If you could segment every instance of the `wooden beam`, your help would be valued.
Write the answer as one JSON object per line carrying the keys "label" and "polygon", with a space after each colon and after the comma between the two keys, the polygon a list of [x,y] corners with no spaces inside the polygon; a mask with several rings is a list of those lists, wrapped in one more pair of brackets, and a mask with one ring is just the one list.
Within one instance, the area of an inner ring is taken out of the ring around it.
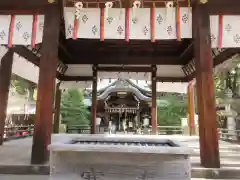
{"label": "wooden beam", "polygon": [[194,84],[190,82],[188,85],[188,119],[189,135],[191,136],[195,135],[195,110],[194,95]]}
{"label": "wooden beam", "polygon": [[157,134],[158,131],[157,126],[157,81],[156,76],[157,68],[156,66],[152,66],[153,69],[152,74],[152,108],[151,106],[152,113],[151,111],[152,115],[152,132],[153,134]]}
{"label": "wooden beam", "polygon": [[[22,14],[39,13],[43,13],[45,8],[50,4],[48,0],[20,0],[22,1],[14,0],[6,0],[8,1],[3,0],[5,1],[0,1],[0,14],[4,12],[5,13],[14,14],[18,13],[16,14],[22,13]],[[59,0],[55,0],[57,1]],[[54,2],[53,4],[55,4]]]}
{"label": "wooden beam", "polygon": [[37,56],[28,49],[26,47],[22,46],[18,45],[20,46],[15,46],[13,49],[13,51],[21,56],[30,62],[37,66],[41,65],[40,64],[40,57]]}
{"label": "wooden beam", "polygon": [[184,50],[180,56],[180,59],[181,63],[186,64],[191,60],[192,60],[192,59],[194,55],[194,50],[193,43],[190,43],[188,47]]}
{"label": "wooden beam", "polygon": [[93,79],[93,76],[70,76],[62,75],[57,78],[61,81],[93,81],[94,77]]}
{"label": "wooden beam", "polygon": [[[239,10],[240,5],[240,1],[234,0],[208,0],[206,3],[207,8],[209,13],[212,15],[240,15],[240,8]],[[202,4],[200,0],[192,0],[194,6],[201,4]]]}
{"label": "wooden beam", "polygon": [[175,56],[140,56],[118,55],[113,56],[113,55],[91,55],[84,57],[86,56],[80,57],[82,58],[78,60],[68,61],[64,61],[65,64],[96,64],[94,63],[103,64],[114,64],[119,65],[123,64],[130,65],[145,65],[154,64],[159,65],[157,64],[164,65],[182,65],[179,60],[179,57]]}
{"label": "wooden beam", "polygon": [[9,90],[11,79],[12,69],[13,57],[13,53],[12,49],[9,49],[8,51],[3,57],[0,64],[0,145],[4,144],[3,143],[3,141],[5,122],[7,110],[8,98]]}
{"label": "wooden beam", "polygon": [[200,147],[200,153],[201,163],[204,167],[209,168],[220,168],[219,149],[218,139],[217,126],[216,115],[214,87],[213,72],[213,64],[210,34],[210,28],[209,13],[206,5],[197,5],[192,9],[193,15],[193,27],[194,49],[195,53],[196,73],[197,97],[199,117],[199,125]]}
{"label": "wooden beam", "polygon": [[[95,64],[96,62],[99,64],[113,64],[120,65],[124,64],[128,65],[132,64],[133,65],[145,65],[154,64],[159,65],[157,64],[164,65],[182,65],[180,61],[179,62],[179,57],[175,56],[132,56],[124,55],[114,56],[98,55],[100,56],[94,55],[89,55],[88,57],[82,56],[80,60],[78,60],[68,59],[68,61],[64,61],[65,64]],[[14,51],[25,58],[29,61],[36,65],[40,64],[40,58],[34,54],[26,48],[22,46],[18,46],[14,48]],[[65,58],[61,58],[61,55],[60,58],[62,60]]]}
{"label": "wooden beam", "polygon": [[[75,82],[84,81],[93,81],[93,76],[72,76],[62,75],[58,76],[58,78],[60,81],[77,81]],[[156,77],[157,82],[188,82],[188,81],[187,77],[183,77],[185,76],[181,77]]]}
{"label": "wooden beam", "polygon": [[[227,49],[221,52],[221,53],[214,57],[213,62],[213,67],[215,67],[221,64],[222,63],[223,63],[227,60],[231,58],[235,55],[239,53],[240,53],[240,48],[230,48],[228,49]],[[189,81],[193,80],[194,77],[195,79],[196,73],[197,72],[194,72],[188,76],[187,77],[186,79]]]}
{"label": "wooden beam", "polygon": [[91,112],[92,110],[91,119],[91,134],[96,134],[96,122],[97,106],[97,79],[98,81],[97,74],[97,66],[94,65],[93,68],[93,78],[92,93],[92,105]]}
{"label": "wooden beam", "polygon": [[121,2],[123,2],[122,6],[125,8],[131,8],[133,5],[134,0],[124,0]]}
{"label": "wooden beam", "polygon": [[99,66],[101,67],[97,67],[97,71],[112,72],[152,72],[152,67],[148,67],[134,66],[136,67],[130,66],[115,67],[111,67],[107,66],[109,67]]}
{"label": "wooden beam", "polygon": [[182,77],[156,77],[158,83],[159,82],[188,82],[188,79],[184,76]]}
{"label": "wooden beam", "polygon": [[60,115],[61,99],[61,93],[62,93],[59,87],[60,87],[60,83],[59,82],[56,86],[55,99],[55,109],[54,118],[54,122],[53,133],[59,133],[60,119]]}
{"label": "wooden beam", "polygon": [[240,48],[231,48],[227,49],[222,52],[216,56],[214,57],[213,64],[214,67],[233,57],[235,55],[239,53],[240,53]]}
{"label": "wooden beam", "polygon": [[32,164],[43,164],[48,161],[49,157],[48,145],[50,144],[53,124],[53,108],[55,87],[56,77],[56,71],[58,63],[58,46],[60,27],[60,5],[51,5],[46,8],[45,20],[43,36],[42,49],[42,53],[40,61],[40,69],[38,87],[38,91],[36,109],[36,116],[34,133],[33,138],[32,152],[31,161]]}

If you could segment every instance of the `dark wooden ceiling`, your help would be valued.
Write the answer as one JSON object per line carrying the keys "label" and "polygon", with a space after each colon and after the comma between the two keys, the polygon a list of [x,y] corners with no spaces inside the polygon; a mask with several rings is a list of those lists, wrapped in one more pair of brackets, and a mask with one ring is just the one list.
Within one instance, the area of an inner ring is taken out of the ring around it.
{"label": "dark wooden ceiling", "polygon": [[76,40],[70,39],[66,40],[64,36],[62,36],[60,41],[59,56],[63,63],[68,64],[140,64],[157,64],[180,65],[184,65],[188,63],[193,57],[193,50],[192,43],[190,39],[184,39],[180,41],[174,40],[167,40],[157,41],[153,43],[149,40],[130,40],[130,43],[123,40],[109,40],[101,41],[98,39],[94,40],[86,39],[80,39]]}

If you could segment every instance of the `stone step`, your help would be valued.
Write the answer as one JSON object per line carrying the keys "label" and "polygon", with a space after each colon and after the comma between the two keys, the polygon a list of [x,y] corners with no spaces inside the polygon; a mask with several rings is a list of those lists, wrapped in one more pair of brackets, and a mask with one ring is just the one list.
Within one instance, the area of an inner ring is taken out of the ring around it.
{"label": "stone step", "polygon": [[[236,152],[236,151],[233,152],[225,150],[220,150],[220,157],[224,157],[235,158],[240,158],[240,152]],[[193,151],[192,156],[200,156],[200,150],[198,149],[194,149],[194,153]]]}
{"label": "stone step", "polygon": [[[18,166],[8,166],[0,165],[0,179],[3,180],[33,180],[49,180],[49,175],[48,177],[49,171],[49,166],[26,165]],[[193,180],[211,179],[240,179],[240,168],[236,167],[230,168],[208,169],[200,167],[192,167],[192,171],[191,172],[192,178],[201,178],[199,179],[195,179]],[[26,175],[32,177],[28,179]],[[43,179],[39,177],[44,177]],[[45,176],[41,176],[43,175],[45,175]],[[44,179],[44,178],[48,178],[46,179]]]}
{"label": "stone step", "polygon": [[[240,169],[240,161],[239,157],[238,159],[231,158],[221,157],[220,164],[221,162],[222,167],[239,167]],[[198,156],[193,156],[191,157],[190,157],[192,165],[193,166],[200,166],[200,157]]]}
{"label": "stone step", "polygon": [[[229,145],[222,145],[218,148],[221,150],[235,151],[239,151],[240,153],[240,146],[235,144],[231,144]],[[195,145],[186,145],[187,147],[195,149],[200,149],[200,148],[199,144]]]}
{"label": "stone step", "polygon": [[[49,176],[47,175],[0,175],[0,179],[3,180],[49,180]],[[205,178],[191,178],[191,180],[205,180]],[[214,180],[212,179],[207,179],[210,180]],[[224,179],[220,179],[218,180],[222,180]],[[232,180],[234,179],[230,179],[228,180]]]}

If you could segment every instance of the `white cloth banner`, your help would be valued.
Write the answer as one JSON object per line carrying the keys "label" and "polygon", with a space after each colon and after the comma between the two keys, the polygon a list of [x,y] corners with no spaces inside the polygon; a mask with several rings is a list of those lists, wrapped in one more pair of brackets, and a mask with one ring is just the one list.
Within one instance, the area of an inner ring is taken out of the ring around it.
{"label": "white cloth banner", "polygon": [[11,17],[10,15],[0,15],[0,45],[3,44],[8,44],[9,30],[10,25]]}
{"label": "white cloth banner", "polygon": [[[130,9],[129,16],[129,39],[136,39],[151,40],[151,12],[149,8],[136,8],[134,9]],[[176,8],[155,8],[155,40],[177,39],[176,16]],[[99,8],[84,9],[84,8],[80,10],[79,27],[77,32],[77,38],[98,39],[100,38],[100,28],[101,14]],[[124,9],[116,8],[110,8],[105,18],[104,25],[104,39],[125,39],[125,26],[126,18]],[[223,32],[222,43],[221,47],[224,48],[240,47],[240,16],[229,16],[225,15],[227,16],[223,16],[223,24],[222,28]],[[182,7],[184,8],[180,8],[180,34],[181,38],[192,38],[192,8]],[[65,20],[66,36],[67,39],[72,38],[74,29],[75,7],[69,8],[69,7],[64,9]],[[210,17],[211,37],[212,43],[212,47],[215,48],[219,47],[219,15],[215,15]]]}
{"label": "white cloth banner", "polygon": [[[33,36],[32,37],[33,31],[33,29],[36,29],[35,35],[36,33],[35,42],[37,44],[42,42],[43,31],[44,23],[44,15],[37,15],[36,21],[34,21],[34,16],[32,15],[15,15],[13,19],[12,17],[13,22],[12,31],[13,31],[12,36],[12,42],[10,42],[14,45],[31,45]],[[11,28],[11,15],[0,15],[0,45],[7,45],[9,42],[10,37],[9,36],[9,32]],[[36,28],[33,28],[34,24],[36,24]]]}

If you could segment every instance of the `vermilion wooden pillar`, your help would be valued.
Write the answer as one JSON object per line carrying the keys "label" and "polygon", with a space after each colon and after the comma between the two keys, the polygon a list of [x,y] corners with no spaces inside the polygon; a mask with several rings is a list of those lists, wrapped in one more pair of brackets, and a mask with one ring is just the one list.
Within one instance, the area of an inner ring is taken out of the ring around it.
{"label": "vermilion wooden pillar", "polygon": [[8,99],[9,90],[11,79],[12,70],[13,56],[13,51],[14,50],[10,49],[8,51],[3,57],[1,61],[0,68],[0,145],[4,144],[3,143],[4,129],[6,116]]}
{"label": "vermilion wooden pillar", "polygon": [[190,82],[188,85],[188,122],[189,132],[190,136],[195,135],[195,113],[194,98],[194,84]]}
{"label": "vermilion wooden pillar", "polygon": [[216,118],[215,99],[213,73],[213,62],[211,46],[210,33],[210,24],[209,13],[207,10],[207,3],[203,4],[194,5],[192,10],[193,16],[193,29],[194,45],[196,68],[196,77],[197,93],[197,97],[199,117],[199,124],[200,146],[200,151],[201,163],[204,167],[211,168],[220,168],[219,152],[219,148],[217,130]]}
{"label": "vermilion wooden pillar", "polygon": [[53,107],[55,90],[56,80],[56,72],[58,61],[58,48],[60,25],[60,5],[56,4],[50,4],[44,9],[46,10],[43,36],[42,49],[42,55],[40,59],[40,69],[38,87],[36,114],[35,126],[34,130],[32,150],[31,163],[34,164],[43,164],[47,162],[49,158],[48,146],[51,141],[51,136],[53,125]]}
{"label": "vermilion wooden pillar", "polygon": [[53,133],[59,133],[60,118],[60,114],[61,98],[61,91],[59,87],[60,87],[60,83],[59,82],[56,86],[55,101],[55,109],[54,118],[54,122]]}
{"label": "vermilion wooden pillar", "polygon": [[93,77],[92,92],[92,102],[91,113],[92,111],[91,118],[91,134],[95,134],[96,132],[96,122],[97,106],[97,67],[95,64],[93,67]]}
{"label": "vermilion wooden pillar", "polygon": [[158,132],[157,127],[157,94],[156,92],[157,88],[157,84],[156,73],[157,69],[156,66],[152,66],[153,69],[152,74],[152,80],[151,78],[152,82],[152,113],[151,111],[152,115],[152,132],[153,134],[157,134],[157,130]]}

